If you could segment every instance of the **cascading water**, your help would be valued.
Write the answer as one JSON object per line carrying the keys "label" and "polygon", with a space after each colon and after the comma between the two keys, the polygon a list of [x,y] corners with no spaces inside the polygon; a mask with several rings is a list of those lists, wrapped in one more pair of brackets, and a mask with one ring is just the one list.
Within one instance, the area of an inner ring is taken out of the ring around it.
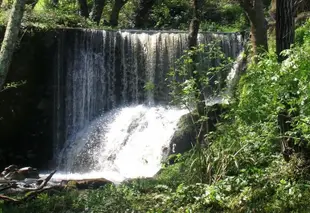
{"label": "cascading water", "polygon": [[187,111],[177,109],[159,106],[153,107],[149,107],[141,105],[126,107],[113,110],[95,120],[88,126],[77,134],[72,141],[69,139],[70,145],[66,150],[65,158],[63,160],[62,165],[71,172],[85,173],[100,176],[100,174],[106,178],[115,181],[119,181],[128,178],[143,176],[153,176],[160,168],[161,158],[162,154],[168,151],[170,140],[178,120]]}
{"label": "cascading water", "polygon": [[[116,181],[139,176],[153,176],[159,169],[162,156],[166,151],[178,119],[186,112],[182,110],[162,107],[169,101],[168,90],[165,80],[168,70],[187,47],[187,34],[178,32],[109,31],[87,30],[65,30],[60,36],[58,49],[57,64],[55,75],[56,83],[55,93],[54,152],[58,159],[59,168],[66,173],[79,173],[96,174]],[[230,57],[235,58],[242,48],[242,39],[240,34],[199,34],[198,39],[200,43],[208,43],[215,39],[219,39],[224,53]]]}

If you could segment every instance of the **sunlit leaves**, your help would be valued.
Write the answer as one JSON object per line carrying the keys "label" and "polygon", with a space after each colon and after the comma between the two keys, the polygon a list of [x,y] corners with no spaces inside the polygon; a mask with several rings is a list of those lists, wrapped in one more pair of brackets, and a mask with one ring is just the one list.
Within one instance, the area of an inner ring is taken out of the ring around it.
{"label": "sunlit leaves", "polygon": [[[299,137],[302,135],[305,137],[310,134],[310,130],[308,120],[310,116],[309,100],[310,90],[310,42],[310,36],[305,36],[303,45],[296,45],[289,50],[284,50],[282,54],[288,58],[279,65],[276,58],[273,53],[263,56],[259,60],[258,64],[251,64],[241,82],[239,91],[240,93],[240,99],[238,111],[240,118],[249,123],[256,122],[269,122],[276,123],[277,115],[286,108],[289,114],[296,116],[293,120],[293,131],[286,134]],[[284,102],[289,106],[283,106]]]}
{"label": "sunlit leaves", "polygon": [[[183,55],[176,63],[175,68],[170,70],[167,80],[171,90],[171,94],[173,101],[173,103],[183,105],[194,105],[200,101],[197,97],[197,94],[202,93],[206,91],[213,91],[215,94],[220,92],[220,85],[224,83],[227,72],[231,66],[231,59],[225,56],[225,55],[221,50],[218,42],[212,42],[206,45],[200,45],[196,47],[192,50],[186,50]],[[198,59],[194,62],[193,58]],[[216,88],[215,85],[219,85]]]}

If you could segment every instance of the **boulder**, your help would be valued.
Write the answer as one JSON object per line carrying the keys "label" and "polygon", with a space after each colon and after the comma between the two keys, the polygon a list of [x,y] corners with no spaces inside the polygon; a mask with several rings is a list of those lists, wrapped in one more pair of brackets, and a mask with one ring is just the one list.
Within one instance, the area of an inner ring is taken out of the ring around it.
{"label": "boulder", "polygon": [[[198,116],[193,113],[190,113],[183,115],[180,119],[177,125],[177,129],[172,137],[169,149],[169,155],[174,154],[184,153],[184,152],[188,151],[195,145],[197,132],[199,131],[199,123],[197,122],[198,118]],[[216,124],[220,121],[222,113],[225,111],[225,105],[221,104],[215,104],[211,106],[208,106],[208,131],[215,131],[216,129]],[[206,134],[207,132],[203,133]]]}
{"label": "boulder", "polygon": [[112,182],[104,178],[95,178],[93,179],[74,180],[62,180],[61,183],[62,186],[73,187],[77,189],[96,189],[105,185],[108,184],[112,183]]}
{"label": "boulder", "polygon": [[169,150],[169,155],[174,154],[183,153],[189,150],[194,146],[195,142],[196,133],[195,129],[199,126],[196,125],[194,120],[197,119],[190,114],[192,113],[188,113],[188,114],[183,115],[180,119],[177,125],[177,128],[171,139]]}
{"label": "boulder", "polygon": [[18,167],[15,165],[11,165],[7,167],[4,169],[5,170],[1,172],[1,177],[5,177],[7,175],[12,172],[14,172],[18,170]]}
{"label": "boulder", "polygon": [[3,172],[2,171],[1,176],[5,178],[5,179],[14,180],[24,180],[27,178],[39,179],[39,173],[37,170],[37,169],[30,167],[25,167],[18,169],[19,168],[15,165],[10,165],[10,166],[5,168]]}

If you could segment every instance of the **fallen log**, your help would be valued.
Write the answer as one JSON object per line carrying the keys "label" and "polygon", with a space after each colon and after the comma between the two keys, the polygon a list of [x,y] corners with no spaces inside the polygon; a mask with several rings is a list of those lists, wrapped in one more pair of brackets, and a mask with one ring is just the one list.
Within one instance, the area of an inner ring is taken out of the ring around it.
{"label": "fallen log", "polygon": [[18,200],[4,195],[0,195],[0,199],[5,201],[8,202],[18,202]]}
{"label": "fallen log", "polygon": [[96,189],[107,184],[112,183],[112,182],[104,178],[95,178],[93,179],[74,180],[62,180],[61,183],[62,186],[66,186],[70,185],[77,189],[81,190],[86,189]]}
{"label": "fallen log", "polygon": [[42,182],[39,186],[40,187],[34,188],[28,188],[19,186],[18,188],[25,190],[25,192],[36,191],[43,189],[45,187],[52,177],[56,172],[56,170],[55,170],[47,176]]}

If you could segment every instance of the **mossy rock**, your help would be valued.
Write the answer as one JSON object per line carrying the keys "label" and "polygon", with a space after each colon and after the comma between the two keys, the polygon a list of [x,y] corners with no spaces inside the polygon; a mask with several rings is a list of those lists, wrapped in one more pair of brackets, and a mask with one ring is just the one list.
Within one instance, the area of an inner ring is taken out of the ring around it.
{"label": "mossy rock", "polygon": [[196,132],[196,128],[198,128],[198,124],[195,124],[195,120],[197,120],[197,116],[194,115],[190,113],[183,115],[180,119],[177,125],[177,128],[171,140],[170,146],[170,150],[169,154],[174,154],[183,153],[191,149],[193,146],[195,142]]}
{"label": "mossy rock", "polygon": [[82,190],[85,189],[96,189],[104,186],[108,184],[112,184],[112,182],[104,178],[96,178],[92,179],[74,180],[63,180],[61,181],[61,185],[67,187],[65,188],[74,189]]}
{"label": "mossy rock", "polygon": [[[190,150],[195,144],[197,134],[199,130],[198,115],[195,113],[189,113],[182,116],[177,124],[177,128],[171,140],[169,152],[169,155],[183,153]],[[215,104],[211,106],[208,106],[208,131],[216,131],[216,124],[221,121],[221,116],[226,110],[226,105],[220,104]],[[207,134],[206,130],[204,130],[205,134]]]}

